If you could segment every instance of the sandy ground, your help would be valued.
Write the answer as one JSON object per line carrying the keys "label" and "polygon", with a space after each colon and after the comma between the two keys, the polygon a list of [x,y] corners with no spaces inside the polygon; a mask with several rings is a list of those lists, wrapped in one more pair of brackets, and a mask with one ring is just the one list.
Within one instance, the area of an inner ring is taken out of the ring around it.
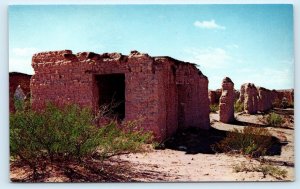
{"label": "sandy ground", "polygon": [[[280,128],[266,127],[262,121],[263,115],[250,115],[240,114],[235,115],[237,120],[243,124],[226,124],[218,122],[218,113],[210,113],[211,126],[217,131],[232,131],[234,128],[241,129],[248,125],[254,125],[267,128],[273,136],[279,139],[280,143],[284,144],[281,148],[281,153],[273,156],[264,156],[265,163],[278,167],[287,171],[287,178],[279,178],[269,175],[265,175],[261,172],[235,172],[233,167],[242,163],[253,166],[258,166],[262,163],[256,159],[240,155],[230,155],[222,153],[208,153],[206,148],[201,149],[204,153],[187,153],[186,146],[179,146],[179,150],[170,149],[158,150],[152,150],[143,153],[127,154],[113,157],[108,160],[107,167],[103,170],[108,170],[108,174],[97,175],[98,170],[94,170],[90,169],[87,171],[81,167],[72,166],[72,173],[65,169],[62,173],[59,165],[53,165],[47,172],[50,174],[38,182],[87,182],[87,180],[90,182],[173,182],[226,181],[290,181],[294,180],[294,130],[293,115],[290,115],[287,120],[291,120]],[[12,180],[17,179],[22,180],[26,182],[26,178],[30,175],[30,168],[22,166],[14,166],[11,170],[10,176]],[[203,140],[195,144],[196,147],[203,146]],[[187,139],[193,144],[194,139],[190,139],[190,135]],[[196,140],[200,135],[192,135]],[[96,163],[90,167],[98,168]],[[66,173],[71,174],[71,176],[66,176]],[[110,172],[116,172],[113,176]]]}
{"label": "sandy ground", "polygon": [[[172,150],[168,149],[162,150],[155,150],[151,152],[145,153],[122,155],[117,158],[130,162],[135,172],[144,174],[147,173],[156,175],[155,177],[141,178],[135,178],[139,181],[149,181],[155,182],[159,181],[172,182],[182,182],[213,181],[290,181],[294,180],[294,130],[291,128],[277,128],[267,127],[270,132],[281,141],[287,143],[281,150],[282,150],[280,155],[270,156],[263,157],[271,164],[287,171],[287,177],[283,179],[272,177],[274,176],[268,175],[264,176],[262,172],[235,172],[233,166],[243,162],[249,165],[260,165],[259,161],[240,155],[227,155],[222,153],[216,154],[187,154],[183,151]],[[215,129],[228,131],[234,128],[241,129],[245,126],[225,124],[218,122],[218,114],[210,114],[212,127],[217,128]],[[256,124],[263,124],[260,120],[263,115],[236,115],[237,120]]]}

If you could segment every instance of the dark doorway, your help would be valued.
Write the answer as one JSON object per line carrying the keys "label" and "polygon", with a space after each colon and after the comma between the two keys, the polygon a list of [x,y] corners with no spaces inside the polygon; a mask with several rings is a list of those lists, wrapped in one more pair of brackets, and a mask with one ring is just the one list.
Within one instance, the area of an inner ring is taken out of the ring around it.
{"label": "dark doorway", "polygon": [[99,92],[99,107],[103,107],[104,106],[109,107],[110,111],[109,114],[113,116],[115,116],[119,119],[124,119],[125,117],[125,74],[106,74],[104,75],[98,75],[96,76],[96,80]]}

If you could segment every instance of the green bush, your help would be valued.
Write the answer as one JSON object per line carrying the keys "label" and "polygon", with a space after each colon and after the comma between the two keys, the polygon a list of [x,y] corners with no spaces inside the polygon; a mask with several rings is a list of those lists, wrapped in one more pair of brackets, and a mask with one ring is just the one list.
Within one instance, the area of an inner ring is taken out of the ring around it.
{"label": "green bush", "polygon": [[244,109],[244,104],[238,101],[235,101],[234,106],[234,112],[239,113],[237,112],[242,112]]}
{"label": "green bush", "polygon": [[283,119],[280,115],[273,112],[269,114],[268,113],[266,120],[267,124],[271,126],[280,126],[282,125],[284,120]]}
{"label": "green bush", "polygon": [[32,168],[34,173],[34,178],[37,178],[37,169],[41,160],[60,161],[74,159],[81,162],[83,158],[87,158],[94,154],[98,154],[103,159],[110,155],[126,152],[134,152],[142,150],[142,144],[151,140],[151,133],[139,129],[136,121],[129,122],[119,125],[113,119],[109,124],[98,127],[93,124],[94,120],[94,116],[90,110],[86,108],[82,109],[72,104],[61,109],[50,104],[42,111],[38,112],[31,110],[18,111],[10,115],[10,152],[12,157],[18,157]]}
{"label": "green bush", "polygon": [[217,112],[219,109],[219,105],[217,104],[210,104],[210,112]]}
{"label": "green bush", "polygon": [[267,151],[271,146],[273,142],[272,143],[272,138],[270,133],[269,133],[267,129],[261,128],[248,127],[244,127],[244,129],[240,131],[236,129],[233,130],[233,132],[228,132],[226,137],[222,140],[216,144],[212,145],[212,147],[216,152],[235,153],[240,153],[245,155],[249,155],[253,157],[257,157],[260,156],[265,155]]}

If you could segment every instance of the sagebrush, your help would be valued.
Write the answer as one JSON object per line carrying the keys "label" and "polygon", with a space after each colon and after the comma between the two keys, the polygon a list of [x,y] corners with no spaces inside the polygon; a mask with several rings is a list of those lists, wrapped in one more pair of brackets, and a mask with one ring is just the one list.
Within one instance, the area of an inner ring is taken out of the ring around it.
{"label": "sagebrush", "polygon": [[251,156],[254,157],[262,156],[266,154],[267,150],[271,147],[273,143],[271,134],[269,133],[267,129],[263,128],[248,127],[244,127],[244,129],[242,130],[234,129],[232,132],[228,132],[225,138],[219,142],[215,143],[217,144],[212,145],[212,148],[217,152],[234,153],[238,153]]}
{"label": "sagebrush", "polygon": [[266,118],[266,120],[267,124],[271,126],[276,126],[274,127],[278,126],[281,126],[283,124],[284,120],[281,115],[277,114],[273,112],[269,114],[268,114]]}
{"label": "sagebrush", "polygon": [[54,161],[67,161],[71,159],[80,162],[85,158],[97,155],[101,160],[115,154],[127,152],[136,152],[143,149],[141,145],[153,139],[151,133],[141,130],[138,126],[138,122],[134,121],[124,123],[120,125],[114,120],[105,125],[98,126],[94,125],[94,116],[90,109],[84,108],[80,108],[75,105],[70,105],[63,108],[59,108],[49,103],[43,111],[36,111],[29,109],[21,109],[10,115],[10,153],[12,157],[19,158],[33,169],[33,177],[37,178],[37,168],[40,166],[39,163],[45,160]]}

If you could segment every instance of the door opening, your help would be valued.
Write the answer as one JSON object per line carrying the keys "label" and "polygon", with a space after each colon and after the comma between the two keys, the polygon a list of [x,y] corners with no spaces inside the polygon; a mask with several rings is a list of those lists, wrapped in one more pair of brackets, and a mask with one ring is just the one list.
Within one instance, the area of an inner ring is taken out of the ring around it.
{"label": "door opening", "polygon": [[104,113],[110,116],[113,116],[121,120],[125,118],[125,74],[105,74],[103,75],[96,75],[96,80],[98,88],[99,100],[98,104],[100,108],[100,109],[104,107],[109,109],[109,112]]}

